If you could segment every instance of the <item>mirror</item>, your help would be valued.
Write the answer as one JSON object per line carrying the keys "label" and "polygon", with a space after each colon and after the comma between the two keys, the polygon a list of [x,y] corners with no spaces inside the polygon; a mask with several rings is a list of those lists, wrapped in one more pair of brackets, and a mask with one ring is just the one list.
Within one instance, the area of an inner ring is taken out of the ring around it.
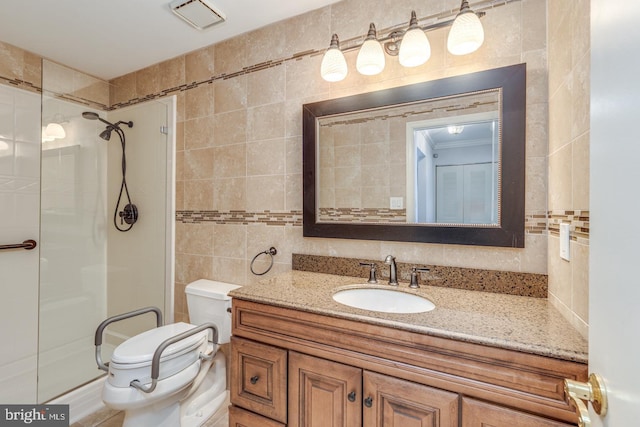
{"label": "mirror", "polygon": [[303,105],[303,231],[305,236],[517,247],[524,247],[525,94],[526,65],[520,64],[502,68],[310,104]]}

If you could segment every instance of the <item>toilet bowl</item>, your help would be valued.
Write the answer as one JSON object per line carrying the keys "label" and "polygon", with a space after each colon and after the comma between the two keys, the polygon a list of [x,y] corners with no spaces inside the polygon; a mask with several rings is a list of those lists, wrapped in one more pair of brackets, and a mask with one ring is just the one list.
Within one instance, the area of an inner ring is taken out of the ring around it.
{"label": "toilet bowl", "polygon": [[[226,294],[240,286],[231,284],[201,279],[186,286],[187,301],[191,324],[181,322],[158,327],[130,338],[115,349],[108,367],[109,372],[104,384],[102,398],[106,406],[126,412],[122,427],[198,427],[218,411],[228,407],[228,393],[226,389],[226,362],[223,353],[217,351],[220,344],[229,342],[231,331],[231,316],[227,309],[231,307],[231,298]],[[157,376],[152,376],[152,360],[156,351],[166,340],[173,339],[182,334],[186,336],[164,347],[160,354]],[[210,340],[217,334],[216,343]],[[205,329],[196,325],[205,324]],[[211,332],[214,325],[217,333]]]}

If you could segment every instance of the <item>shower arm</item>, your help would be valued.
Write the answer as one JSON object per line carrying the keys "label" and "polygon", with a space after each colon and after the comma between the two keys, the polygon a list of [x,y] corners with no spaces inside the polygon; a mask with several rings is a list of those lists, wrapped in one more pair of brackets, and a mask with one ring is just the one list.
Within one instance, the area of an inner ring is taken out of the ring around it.
{"label": "shower arm", "polygon": [[95,356],[98,368],[108,373],[108,362],[106,363],[102,362],[101,349],[104,331],[109,324],[147,313],[152,312],[156,313],[156,323],[158,328],[163,325],[162,311],[156,307],[146,307],[118,315],[113,316],[101,322],[96,330],[95,337]]}

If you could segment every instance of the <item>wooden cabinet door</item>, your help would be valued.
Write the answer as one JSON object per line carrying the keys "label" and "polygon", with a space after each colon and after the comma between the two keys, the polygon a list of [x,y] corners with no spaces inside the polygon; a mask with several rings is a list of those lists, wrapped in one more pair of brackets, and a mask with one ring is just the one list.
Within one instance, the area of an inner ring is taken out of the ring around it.
{"label": "wooden cabinet door", "polygon": [[399,379],[365,371],[364,376],[364,392],[363,425],[369,427],[458,427],[458,395],[453,393]]}
{"label": "wooden cabinet door", "polygon": [[289,427],[360,427],[362,423],[362,371],[358,368],[290,351],[289,356]]}
{"label": "wooden cabinet door", "polygon": [[274,420],[269,419],[245,410],[235,406],[231,406],[229,409],[229,427],[286,427],[285,425]]}
{"label": "wooden cabinet door", "polygon": [[287,382],[286,378],[287,360],[287,351],[276,347],[235,337],[231,337],[231,366],[230,399],[232,403],[283,423],[287,423]]}
{"label": "wooden cabinet door", "polygon": [[507,408],[468,398],[462,398],[462,427],[575,427],[575,425],[566,424],[561,422],[555,421]]}

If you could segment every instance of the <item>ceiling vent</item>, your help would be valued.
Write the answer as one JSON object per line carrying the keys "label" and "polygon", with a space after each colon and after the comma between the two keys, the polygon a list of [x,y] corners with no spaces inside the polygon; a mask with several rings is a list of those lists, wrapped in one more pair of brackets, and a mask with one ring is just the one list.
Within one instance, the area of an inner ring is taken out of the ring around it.
{"label": "ceiling vent", "polygon": [[194,27],[200,30],[206,29],[212,26],[225,21],[226,16],[209,2],[205,0],[175,0],[170,3],[170,7],[173,12],[182,19]]}

